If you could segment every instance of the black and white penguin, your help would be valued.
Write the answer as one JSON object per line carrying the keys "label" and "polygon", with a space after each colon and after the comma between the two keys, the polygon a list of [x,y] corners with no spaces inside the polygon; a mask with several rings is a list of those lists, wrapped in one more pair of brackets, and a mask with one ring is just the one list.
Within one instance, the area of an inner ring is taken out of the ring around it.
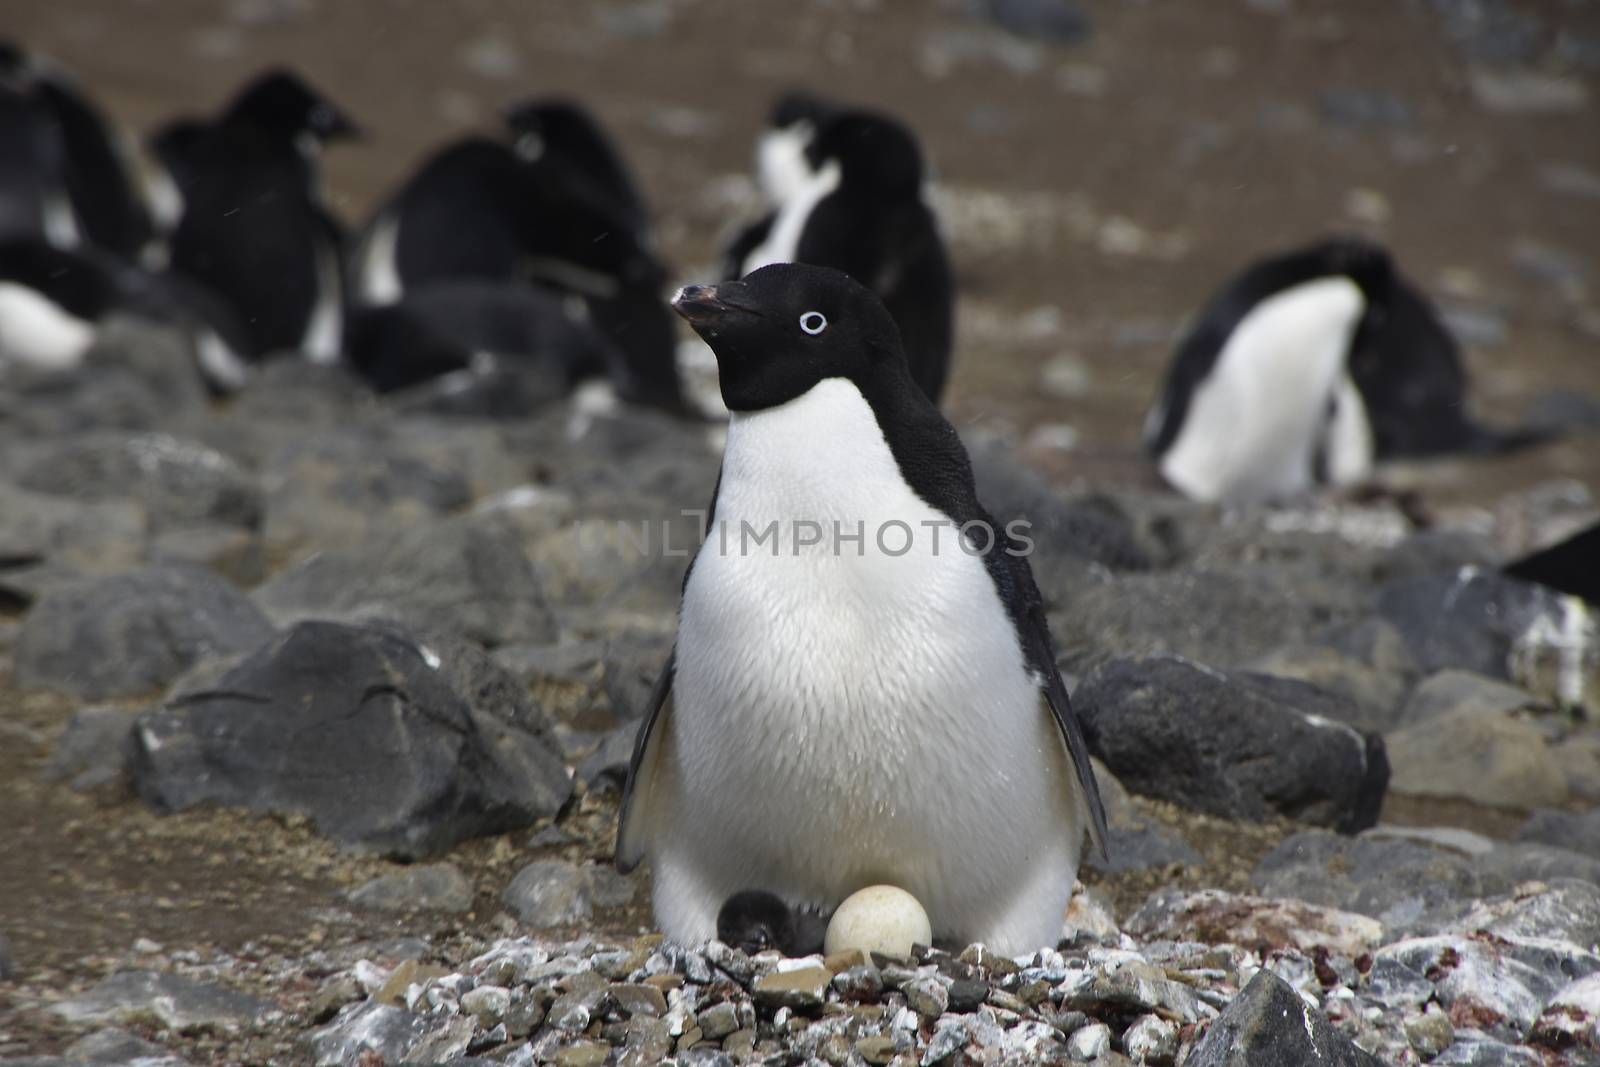
{"label": "black and white penguin", "polygon": [[643,206],[620,161],[593,121],[565,103],[546,106],[526,105],[513,114],[522,131],[513,145],[482,137],[465,138],[434,153],[373,218],[358,243],[352,266],[357,301],[368,306],[395,303],[417,286],[464,281],[542,286],[584,300],[592,323],[622,355],[626,365],[610,364],[612,383],[624,398],[677,410],[683,406],[675,362],[675,332],[662,290],[666,273],[650,247]]}
{"label": "black and white penguin", "polygon": [[620,815],[617,861],[624,870],[647,858],[653,866],[655,919],[668,938],[691,943],[715,936],[725,905],[742,892],[771,894],[799,912],[824,917],[851,893],[879,882],[900,886],[923,903],[939,943],[983,942],[1003,955],[1030,951],[1058,940],[1086,829],[1103,843],[1104,815],[1084,741],[1057,668],[1041,599],[1020,541],[994,521],[977,500],[968,457],[955,431],[913,381],[894,321],[877,295],[839,271],[806,264],[766,266],[740,281],[683,288],[673,304],[716,353],[730,422],[706,537],[685,578],[676,642],[637,738]]}
{"label": "black and white penguin", "polygon": [[1320,484],[1345,485],[1366,479],[1379,459],[1456,452],[1499,452],[1537,441],[1540,434],[1495,431],[1478,425],[1466,412],[1467,381],[1458,346],[1425,297],[1399,274],[1384,249],[1360,240],[1334,239],[1255,263],[1215,295],[1179,346],[1161,395],[1145,421],[1144,440],[1168,483],[1193,498],[1215,501],[1269,500],[1303,493]]}
{"label": "black and white penguin", "polygon": [[921,150],[908,128],[886,115],[840,107],[800,93],[782,98],[758,146],[758,172],[763,189],[775,202],[774,210],[735,236],[724,256],[723,276],[734,279],[771,263],[802,262],[841,269],[878,293],[900,327],[915,381],[937,404],[948,375],[953,335],[954,285],[949,259],[936,217],[924,199],[925,172]]}
{"label": "black and white penguin", "polygon": [[[0,126],[28,111],[53,128],[54,145],[41,154],[0,153],[0,169],[7,173],[32,167],[35,179],[47,190],[45,214],[37,231],[59,247],[75,247],[83,242],[112,252],[132,261],[144,253],[153,236],[150,214],[129,141],[65,71],[41,56],[29,53],[13,42],[0,40],[0,96],[15,96],[11,102],[0,105]],[[27,233],[6,225],[5,231],[19,236]],[[7,131],[0,138],[10,144],[13,135]],[[24,138],[39,136],[32,132],[20,134]]]}
{"label": "black and white penguin", "polygon": [[178,219],[169,239],[171,271],[212,289],[233,308],[245,331],[251,360],[279,351],[297,351],[318,362],[337,360],[342,340],[344,293],[340,229],[322,201],[317,157],[322,144],[355,135],[355,126],[337,107],[293,73],[273,69],[249,83],[215,120],[177,120],[152,137],[151,151],[167,173]]}
{"label": "black and white penguin", "polygon": [[119,313],[183,329],[193,345],[198,371],[214,391],[225,392],[242,386],[246,367],[239,353],[240,329],[210,292],[170,276],[150,272],[126,263],[109,252],[93,248],[59,249],[41,239],[0,240],[0,376],[13,367],[48,373],[69,371],[80,365],[98,337],[104,320]]}

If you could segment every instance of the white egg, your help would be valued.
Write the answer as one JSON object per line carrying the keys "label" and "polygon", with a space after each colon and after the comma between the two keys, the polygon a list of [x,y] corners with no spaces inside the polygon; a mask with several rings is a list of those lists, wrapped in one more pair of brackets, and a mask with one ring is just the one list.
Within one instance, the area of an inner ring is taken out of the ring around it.
{"label": "white egg", "polygon": [[901,958],[909,957],[913,944],[931,944],[931,925],[926,911],[914,896],[897,886],[875,885],[857,891],[842,902],[833,915],[825,934],[825,951],[830,954],[856,949]]}

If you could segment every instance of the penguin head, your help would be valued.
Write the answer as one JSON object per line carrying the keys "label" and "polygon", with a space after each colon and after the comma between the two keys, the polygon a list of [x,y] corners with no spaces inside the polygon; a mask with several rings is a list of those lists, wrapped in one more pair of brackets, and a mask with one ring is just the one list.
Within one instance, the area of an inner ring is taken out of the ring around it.
{"label": "penguin head", "polygon": [[35,65],[26,50],[16,42],[8,39],[0,39],[0,88],[19,93],[26,93],[32,89],[35,81]]}
{"label": "penguin head", "polygon": [[913,391],[897,325],[876,294],[838,270],[806,264],[774,264],[757,270],[741,280],[685,287],[674,296],[673,307],[710,346],[717,357],[723,400],[731,411],[753,411],[778,406],[802,395],[826,378],[847,378],[860,384],[898,374],[906,379],[905,388]]}
{"label": "penguin head", "polygon": [[916,140],[904,125],[885,116],[863,111],[850,111],[837,114],[823,125],[807,147],[806,154],[813,170],[819,170],[830,160],[840,165],[841,185],[887,197],[919,196],[923,179],[923,159]]}
{"label": "penguin head", "polygon": [[286,69],[274,68],[259,75],[241,90],[224,113],[223,121],[245,124],[260,130],[293,140],[306,135],[321,143],[357,137],[360,131],[353,121],[330,100],[295,73]]}
{"label": "penguin head", "polygon": [[531,161],[549,153],[583,159],[612,154],[609,142],[592,116],[578,102],[561,98],[549,98],[525,101],[510,108],[505,114],[505,122],[518,156]]}

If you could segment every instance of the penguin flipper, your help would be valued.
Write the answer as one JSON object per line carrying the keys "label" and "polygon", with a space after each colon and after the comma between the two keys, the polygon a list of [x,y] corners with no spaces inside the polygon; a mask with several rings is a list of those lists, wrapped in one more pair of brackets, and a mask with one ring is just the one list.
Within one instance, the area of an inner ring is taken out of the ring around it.
{"label": "penguin flipper", "polygon": [[1088,808],[1088,827],[1091,839],[1101,859],[1108,859],[1107,845],[1108,833],[1104,806],[1092,768],[1086,740],[1077,716],[1071,708],[1065,686],[1057,669],[1052,662],[1044,672],[1045,680],[1043,695],[1058,729],[1066,743],[1073,762],[1083,798]]}
{"label": "penguin flipper", "polygon": [[659,747],[658,725],[663,725],[671,711],[673,682],[675,671],[675,648],[669,655],[651,696],[646,714],[636,737],[620,807],[615,862],[620,872],[627,873],[637,865],[644,855],[644,834],[641,824],[641,813],[633,807],[640,792],[648,793]]}

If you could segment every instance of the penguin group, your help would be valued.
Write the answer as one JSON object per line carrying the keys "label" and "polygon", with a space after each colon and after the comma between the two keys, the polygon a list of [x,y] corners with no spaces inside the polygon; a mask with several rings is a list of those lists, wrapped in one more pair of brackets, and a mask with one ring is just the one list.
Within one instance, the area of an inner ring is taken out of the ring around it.
{"label": "penguin group", "polygon": [[[715,355],[727,421],[723,463],[706,512],[712,532],[687,565],[674,642],[636,738],[619,815],[618,865],[652,864],[656,921],[671,939],[820,951],[831,912],[848,896],[881,882],[912,893],[941,945],[980,941],[1009,956],[1056,942],[1086,840],[1105,849],[1106,815],[1024,546],[986,510],[962,439],[940,410],[954,365],[956,284],[923,148],[908,125],[885,112],[795,91],[779,97],[754,145],[758,206],[726,242],[715,276],[666,296],[672,270],[660,254],[647,201],[616,143],[581,102],[554,96],[516,102],[491,127],[436,148],[349,234],[322,192],[320,153],[362,135],[355,119],[294,71],[261,72],[214,111],[161,124],[139,154],[66,73],[16,45],[0,44],[0,372],[59,373],[81,366],[105,318],[132,313],[184,330],[203,378],[220,395],[243,387],[264,361],[291,356],[342,367],[384,395],[512,417],[597,379],[620,401],[695,416],[677,369],[677,314]],[[1470,418],[1461,352],[1435,309],[1381,246],[1343,237],[1265,257],[1224,284],[1180,343],[1143,433],[1156,469],[1175,490],[1208,502],[1278,501],[1326,485],[1358,484],[1388,457],[1502,452],[1534,442],[1538,434],[1492,430]],[[726,532],[777,530],[774,551],[727,545]],[[1565,567],[1554,555],[1525,563],[1530,573]]]}

